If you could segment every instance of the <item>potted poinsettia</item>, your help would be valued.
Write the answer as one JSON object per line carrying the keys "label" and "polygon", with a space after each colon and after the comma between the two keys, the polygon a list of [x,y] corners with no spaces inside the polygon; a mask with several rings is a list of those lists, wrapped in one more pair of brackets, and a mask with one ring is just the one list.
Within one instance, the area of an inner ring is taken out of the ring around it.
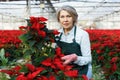
{"label": "potted poinsettia", "polygon": [[65,56],[64,55],[59,47],[54,47],[52,46],[55,41],[55,35],[57,35],[60,33],[56,30],[49,30],[46,25],[46,23],[47,19],[43,17],[35,17],[31,16],[30,19],[27,20],[28,24],[27,26],[20,26],[20,30],[23,30],[24,32],[25,33],[19,36],[19,37],[22,42],[23,46],[23,58],[21,59],[25,60],[25,62],[24,64],[20,64],[20,63],[9,69],[5,70],[2,69],[0,72],[2,72],[7,73],[10,77],[11,80],[83,80],[81,79],[87,80],[87,77],[85,75],[79,76],[78,75],[78,71],[74,69],[73,70],[73,66],[69,65],[64,66],[62,63],[61,57]]}

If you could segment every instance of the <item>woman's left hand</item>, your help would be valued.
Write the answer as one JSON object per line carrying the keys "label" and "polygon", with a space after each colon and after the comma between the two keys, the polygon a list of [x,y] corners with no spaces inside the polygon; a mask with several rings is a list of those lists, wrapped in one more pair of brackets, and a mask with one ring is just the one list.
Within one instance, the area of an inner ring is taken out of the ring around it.
{"label": "woman's left hand", "polygon": [[77,55],[75,54],[69,54],[71,55],[67,55],[61,58],[64,62],[62,63],[65,65],[70,64],[72,62],[77,60]]}

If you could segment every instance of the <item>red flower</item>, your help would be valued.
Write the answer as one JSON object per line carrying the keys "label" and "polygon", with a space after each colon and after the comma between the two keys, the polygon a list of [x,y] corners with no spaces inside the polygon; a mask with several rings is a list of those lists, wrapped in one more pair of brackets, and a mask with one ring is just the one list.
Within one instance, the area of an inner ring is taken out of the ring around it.
{"label": "red flower", "polygon": [[51,66],[52,62],[51,63],[51,58],[47,58],[47,59],[41,62],[41,64],[47,66]]}
{"label": "red flower", "polygon": [[40,72],[44,70],[44,68],[41,68],[37,69],[37,70],[33,72],[28,74],[27,77],[29,80],[33,80]]}
{"label": "red flower", "polygon": [[112,56],[117,53],[115,52],[109,52],[109,56]]}
{"label": "red flower", "polygon": [[46,25],[40,23],[34,22],[31,27],[33,29],[38,31]]}
{"label": "red flower", "polygon": [[8,52],[6,52],[5,55],[5,57],[10,57],[12,55]]}
{"label": "red flower", "polygon": [[45,24],[41,23],[39,23],[39,29],[41,29],[45,27]]}
{"label": "red flower", "polygon": [[52,74],[49,78],[49,80],[56,80],[55,76],[52,76]]}
{"label": "red flower", "polygon": [[36,71],[42,71],[46,69],[42,67],[36,67]]}
{"label": "red flower", "polygon": [[10,69],[12,70],[1,70],[0,72],[1,72],[11,75],[16,75],[17,74],[18,75],[23,74],[18,71],[22,68],[19,66],[15,66],[17,67]]}
{"label": "red flower", "polygon": [[29,73],[27,76],[27,79],[29,80],[33,80],[34,78],[32,74],[33,73]]}
{"label": "red flower", "polygon": [[45,21],[47,21],[47,19],[43,17],[30,17],[30,21],[32,25],[32,27],[30,28],[37,30],[37,31],[40,30],[40,29],[45,27]]}
{"label": "red flower", "polygon": [[105,60],[104,59],[104,56],[98,56],[98,60],[101,61]]}
{"label": "red flower", "polygon": [[65,67],[62,62],[60,58],[57,57],[53,59],[55,60],[53,61],[57,68],[61,70],[64,70],[65,68]]}
{"label": "red flower", "polygon": [[10,76],[14,74],[14,72],[10,70],[0,70],[0,72],[2,72],[10,75]]}
{"label": "red flower", "polygon": [[18,72],[21,68],[21,66],[16,66],[13,68],[11,69],[14,70]]}
{"label": "red flower", "polygon": [[31,64],[26,64],[25,66],[32,72],[35,70],[35,66]]}
{"label": "red flower", "polygon": [[66,71],[63,73],[67,76],[72,77],[76,78],[74,77],[78,77],[78,70],[71,70],[70,71]]}
{"label": "red flower", "polygon": [[47,19],[43,17],[38,17],[38,20],[43,22],[47,21]]}
{"label": "red flower", "polygon": [[1,44],[0,42],[0,47],[1,49],[4,45],[5,44]]}
{"label": "red flower", "polygon": [[113,63],[110,69],[112,73],[116,71],[117,69],[117,65],[114,63]]}
{"label": "red flower", "polygon": [[33,23],[37,21],[37,18],[32,16],[30,18],[30,22]]}
{"label": "red flower", "polygon": [[111,65],[113,63],[116,63],[118,59],[118,57],[113,57],[110,61]]}
{"label": "red flower", "polygon": [[65,55],[63,54],[62,54],[60,46],[59,48],[58,46],[55,50],[57,56],[63,57]]}
{"label": "red flower", "polygon": [[97,49],[99,50],[96,50],[97,54],[101,54],[101,50]]}
{"label": "red flower", "polygon": [[28,80],[24,75],[20,75],[18,76],[17,76],[16,80]]}
{"label": "red flower", "polygon": [[88,80],[87,76],[86,75],[82,75],[82,77],[84,80]]}
{"label": "red flower", "polygon": [[30,22],[33,23],[37,21],[38,22],[39,21],[43,22],[47,21],[47,19],[43,17],[37,17],[31,16],[30,18]]}
{"label": "red flower", "polygon": [[46,35],[45,31],[39,30],[38,33],[38,35],[42,36],[43,38],[47,36]]}
{"label": "red flower", "polygon": [[53,34],[55,35],[58,35],[60,32],[57,31],[59,30],[53,30]]}
{"label": "red flower", "polygon": [[41,76],[36,79],[38,80],[50,80],[45,76]]}
{"label": "red flower", "polygon": [[51,38],[50,37],[50,42],[55,42],[55,40]]}
{"label": "red flower", "polygon": [[1,43],[5,44],[9,41],[7,40],[3,38],[2,37]]}

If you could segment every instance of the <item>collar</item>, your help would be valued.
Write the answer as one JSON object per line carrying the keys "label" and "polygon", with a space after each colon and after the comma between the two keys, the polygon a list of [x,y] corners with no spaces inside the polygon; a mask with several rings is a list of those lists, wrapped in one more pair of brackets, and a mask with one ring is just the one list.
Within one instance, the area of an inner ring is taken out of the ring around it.
{"label": "collar", "polygon": [[[67,33],[70,34],[74,34],[74,30],[75,26],[73,26],[73,28]],[[64,34],[64,31],[62,27],[59,31],[59,32]]]}

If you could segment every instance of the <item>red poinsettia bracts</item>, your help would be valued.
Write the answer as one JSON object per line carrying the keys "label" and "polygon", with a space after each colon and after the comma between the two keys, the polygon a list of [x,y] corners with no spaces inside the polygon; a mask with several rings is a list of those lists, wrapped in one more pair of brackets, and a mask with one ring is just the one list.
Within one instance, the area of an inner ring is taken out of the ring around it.
{"label": "red poinsettia bracts", "polygon": [[[42,17],[37,17],[31,16],[29,22],[30,22],[29,25],[25,26],[20,26],[19,28],[20,30],[24,30],[25,32],[25,30],[29,31],[29,30],[33,32],[37,32],[37,34],[44,38],[45,36],[46,38],[46,32],[43,30],[42,30],[45,26],[46,23],[44,23],[48,20],[46,18]],[[58,34],[58,32],[56,30],[52,33],[57,34]]]}
{"label": "red poinsettia bracts", "polygon": [[83,80],[88,80],[87,76],[86,75],[82,75]]}
{"label": "red poinsettia bracts", "polygon": [[58,35],[60,32],[57,31],[59,30],[53,30],[53,34],[55,35]]}
{"label": "red poinsettia bracts", "polygon": [[116,63],[120,58],[118,57],[113,57],[110,61],[111,65],[113,63]]}
{"label": "red poinsettia bracts", "polygon": [[64,74],[70,77],[74,77],[74,78],[78,77],[78,70],[72,70],[68,71],[65,71]]}
{"label": "red poinsettia bracts", "polygon": [[23,74],[19,72],[21,68],[20,66],[15,66],[15,67],[9,70],[2,69],[0,72],[3,72],[10,75],[10,76],[19,75]]}
{"label": "red poinsettia bracts", "polygon": [[30,23],[32,24],[31,28],[37,30],[38,31],[43,28],[44,28],[45,21],[47,21],[47,19],[43,17],[30,17]]}
{"label": "red poinsettia bracts", "polygon": [[27,77],[24,76],[24,75],[20,75],[15,79],[18,80],[28,80]]}
{"label": "red poinsettia bracts", "polygon": [[52,65],[51,61],[52,62],[51,58],[47,58],[47,59],[40,63],[43,65],[47,66],[51,66]]}
{"label": "red poinsettia bracts", "polygon": [[[61,49],[59,47],[56,48],[56,53],[55,55],[54,58],[48,58],[42,62],[41,62],[42,65],[51,67],[55,73],[56,72],[56,74],[58,74],[57,72],[62,71],[64,72],[64,75],[69,76],[69,77],[73,77],[73,78],[78,77],[78,70],[72,70],[73,66],[70,65],[66,65],[67,66],[63,65],[63,61],[61,59],[62,56],[64,56],[64,54],[61,52]],[[57,72],[56,72],[57,69]]]}
{"label": "red poinsettia bracts", "polygon": [[41,30],[38,30],[38,35],[41,35],[43,38],[46,37],[46,32]]}
{"label": "red poinsettia bracts", "polygon": [[28,69],[28,70],[32,72],[35,71],[35,66],[31,64],[27,64],[29,63],[25,64],[25,65]]}

